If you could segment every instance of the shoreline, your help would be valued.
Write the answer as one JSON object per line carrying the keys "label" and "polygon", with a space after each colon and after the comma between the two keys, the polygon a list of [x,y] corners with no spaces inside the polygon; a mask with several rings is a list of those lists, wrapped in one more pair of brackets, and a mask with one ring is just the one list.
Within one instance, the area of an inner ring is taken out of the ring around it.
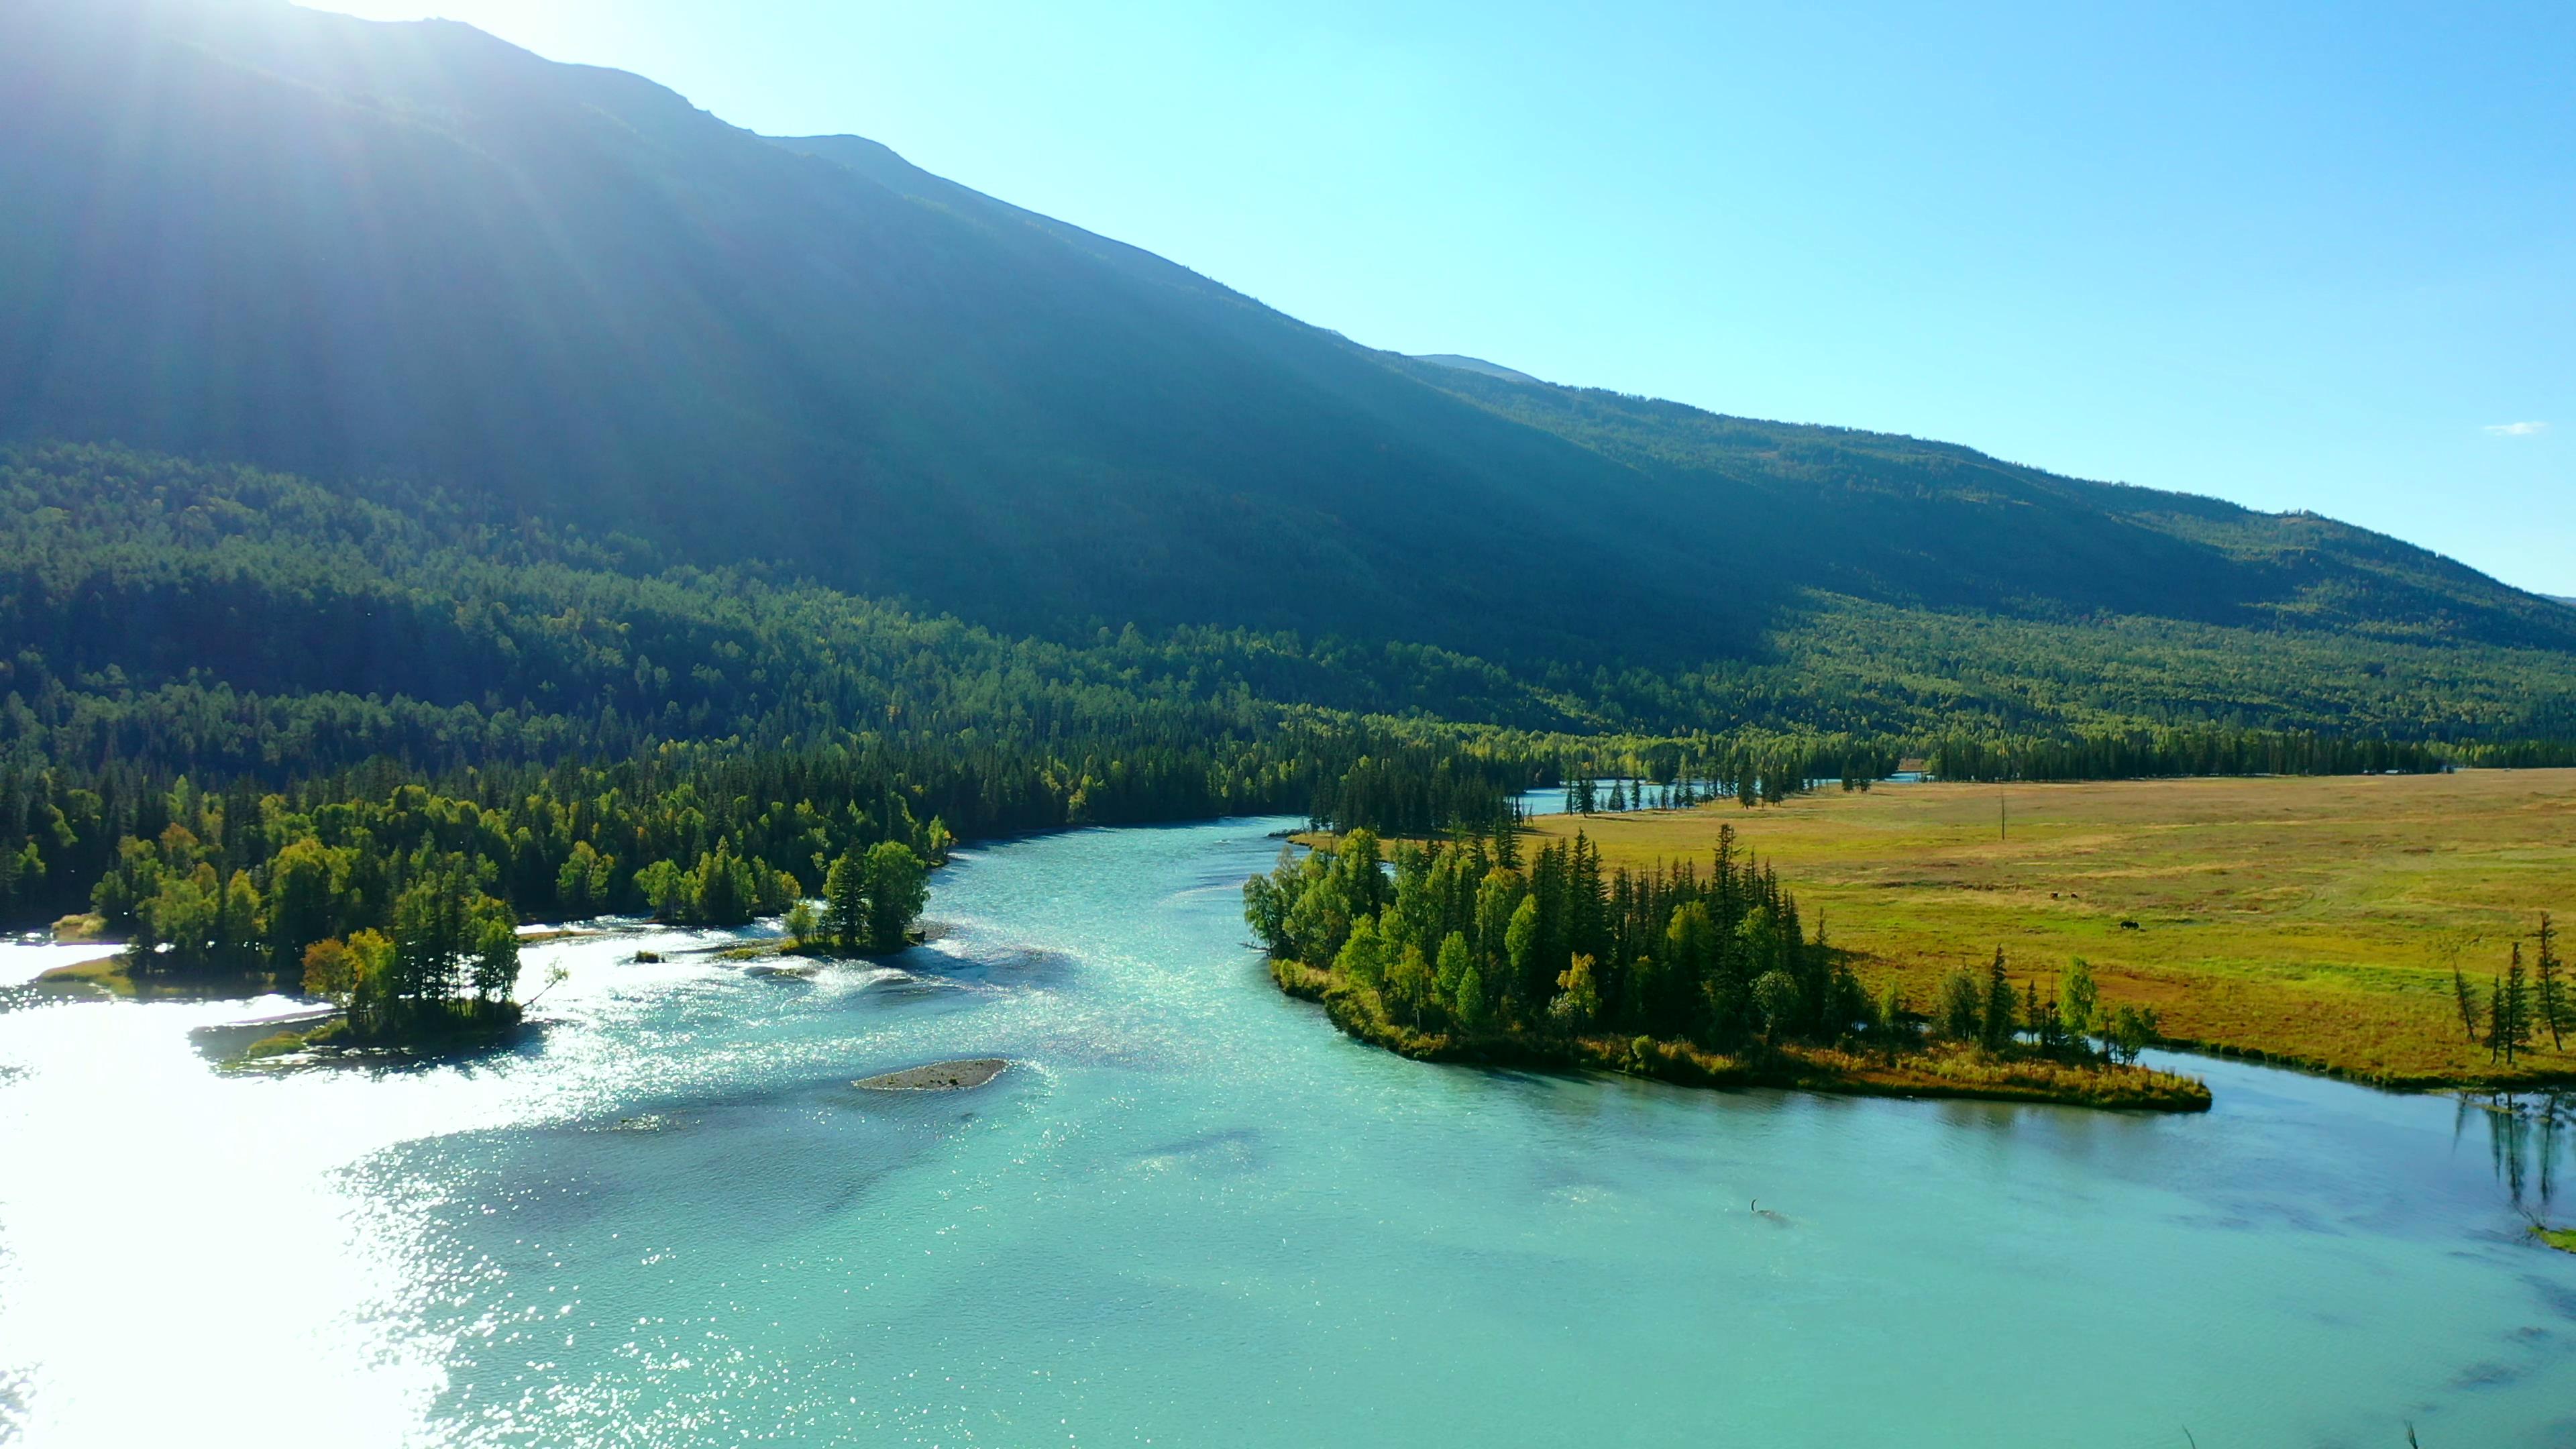
{"label": "shoreline", "polygon": [[1767,1087],[1850,1096],[1974,1100],[2184,1113],[2209,1111],[2211,1092],[2198,1080],[2141,1068],[2082,1069],[2041,1062],[1983,1063],[1919,1052],[1889,1061],[1828,1048],[1785,1048],[1763,1061],[1728,1057],[1673,1040],[1605,1037],[1546,1038],[1520,1034],[1497,1034],[1469,1040],[1411,1030],[1386,1019],[1374,998],[1346,988],[1329,973],[1294,961],[1272,960],[1271,976],[1284,995],[1321,1004],[1334,1026],[1352,1038],[1411,1059],[1446,1064],[1604,1071],[1686,1086],[1723,1089]]}
{"label": "shoreline", "polygon": [[244,1000],[267,995],[303,996],[300,988],[283,986],[267,974],[208,978],[159,979],[133,976],[121,951],[89,960],[48,968],[26,983],[31,988],[50,991],[90,990],[115,999],[182,1001]]}

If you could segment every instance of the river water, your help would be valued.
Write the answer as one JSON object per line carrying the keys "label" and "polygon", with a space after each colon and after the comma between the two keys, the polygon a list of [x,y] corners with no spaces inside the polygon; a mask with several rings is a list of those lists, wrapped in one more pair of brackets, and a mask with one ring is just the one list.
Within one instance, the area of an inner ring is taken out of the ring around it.
{"label": "river water", "polygon": [[[1239,920],[1239,882],[1275,854],[1281,820],[1062,834],[973,851],[938,876],[931,911],[953,934],[888,966],[833,966],[812,982],[755,978],[685,950],[720,938],[644,930],[530,949],[528,991],[561,964],[523,1049],[462,1065],[219,1074],[189,1030],[290,1005],[55,1002],[0,988],[0,1442],[87,1446],[210,1444],[1523,1445],[2183,1446],[2401,1445],[2410,1420],[2429,1449],[2576,1445],[2576,1258],[2532,1245],[2512,1205],[2484,1110],[2211,1062],[2217,1109],[2202,1118],[1682,1090],[1628,1081],[1422,1067],[1352,1043],[1270,987]],[[989,1088],[962,1094],[861,1094],[851,1079],[928,1060],[989,1054],[1016,1064]],[[0,947],[0,983],[64,958]]]}

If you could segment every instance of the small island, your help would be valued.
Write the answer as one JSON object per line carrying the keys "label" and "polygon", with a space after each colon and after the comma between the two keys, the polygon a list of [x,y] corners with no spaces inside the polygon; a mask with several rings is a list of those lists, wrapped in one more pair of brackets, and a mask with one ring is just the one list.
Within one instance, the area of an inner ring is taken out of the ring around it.
{"label": "small island", "polygon": [[1984,975],[1955,972],[1921,1013],[1893,986],[1873,997],[1826,941],[1821,921],[1810,937],[1791,893],[1723,830],[1709,865],[1606,871],[1584,836],[1542,849],[1524,870],[1516,830],[1507,823],[1490,838],[1385,847],[1370,830],[1354,830],[1298,856],[1290,846],[1272,873],[1246,882],[1246,918],[1271,954],[1274,978],[1287,993],[1323,1003],[1333,1023],[1356,1038],[1420,1060],[1606,1069],[1690,1085],[1784,1087],[1853,1094],[1955,1097],[2173,1111],[2206,1111],[2211,1095],[2201,1081],[2139,1066],[2138,1053],[2156,1038],[2154,1015],[2136,1007],[2103,1012],[2080,961],[2043,997],[2035,978],[2014,984],[2000,949]]}
{"label": "small island", "polygon": [[852,1085],[863,1090],[882,1092],[939,1092],[969,1090],[987,1085],[1006,1069],[1010,1062],[1001,1058],[976,1058],[929,1064],[857,1080]]}

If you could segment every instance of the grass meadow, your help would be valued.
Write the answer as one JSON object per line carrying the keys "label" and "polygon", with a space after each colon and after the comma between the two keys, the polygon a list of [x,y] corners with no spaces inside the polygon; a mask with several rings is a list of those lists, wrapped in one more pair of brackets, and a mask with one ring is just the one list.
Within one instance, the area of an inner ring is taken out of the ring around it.
{"label": "grass meadow", "polygon": [[1777,868],[1873,987],[1895,974],[1919,1010],[1949,969],[1982,966],[2001,945],[2016,981],[2036,974],[2044,993],[2072,956],[2086,957],[2108,1002],[2153,1005],[2168,1038],[2403,1086],[2576,1078],[2576,1054],[2552,1051],[2547,1032],[2510,1072],[2464,1034],[2453,997],[2454,964],[2485,994],[2518,939],[2529,961],[2541,911],[2555,911],[2570,930],[2560,955],[2576,954],[2576,769],[2414,776],[2210,779],[2016,785],[1888,784],[1867,792],[1828,791],[1755,810],[1724,802],[1688,810],[1533,821],[1540,837],[1587,832],[1613,865],[1706,857],[1722,824]]}

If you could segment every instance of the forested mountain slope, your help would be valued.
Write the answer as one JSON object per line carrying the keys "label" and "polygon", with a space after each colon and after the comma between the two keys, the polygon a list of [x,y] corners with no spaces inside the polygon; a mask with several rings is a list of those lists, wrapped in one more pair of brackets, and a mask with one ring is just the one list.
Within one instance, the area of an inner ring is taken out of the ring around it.
{"label": "forested mountain slope", "polygon": [[[2061,653],[2095,630],[2142,620],[2313,641],[2280,654],[2312,672],[2358,643],[2468,652],[2446,670],[2498,688],[2576,647],[2576,617],[2418,549],[2316,518],[2263,516],[2203,499],[2062,479],[1940,443],[1741,420],[1378,353],[1280,314],[1174,264],[934,178],[859,138],[760,139],[635,76],[546,62],[456,24],[380,25],[271,5],[105,0],[0,13],[0,438],[107,442],[288,470],[340,487],[374,477],[434,485],[511,525],[555,529],[665,565],[752,569],[1066,641],[1124,627],[1213,626],[1458,650],[1540,687],[1546,712],[1686,708],[1717,726],[1738,711],[1684,683],[1789,668],[1822,617],[1877,630],[1838,655],[1920,670],[1916,634],[1990,621],[2042,629]],[[1632,666],[1648,667],[1664,704],[1600,694]],[[2313,701],[2345,687],[2315,672],[2279,687]]]}
{"label": "forested mountain slope", "polygon": [[381,756],[423,771],[625,756],[672,740],[799,748],[852,734],[1012,748],[1119,739],[1176,748],[1269,738],[1308,707],[1562,736],[1711,734],[1989,737],[2200,725],[2420,739],[2575,737],[2576,658],[2560,652],[2105,617],[2077,625],[1883,605],[1818,593],[1782,616],[1759,657],[1682,670],[1522,669],[1426,645],[1322,640],[1246,629],[1102,630],[1079,642],[1018,638],[844,593],[759,564],[702,569],[638,542],[528,521],[481,499],[389,480],[334,486],[242,466],[202,464],[103,446],[0,448],[0,764],[287,778],[354,767]]}

